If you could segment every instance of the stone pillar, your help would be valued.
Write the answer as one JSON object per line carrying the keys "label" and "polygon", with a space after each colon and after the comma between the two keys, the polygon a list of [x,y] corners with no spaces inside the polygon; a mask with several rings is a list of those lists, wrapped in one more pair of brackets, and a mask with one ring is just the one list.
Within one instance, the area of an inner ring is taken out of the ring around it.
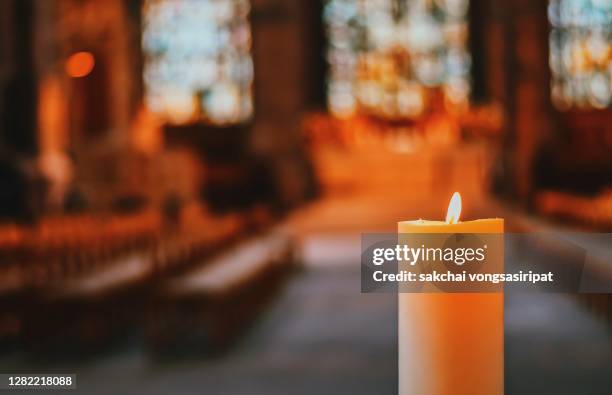
{"label": "stone pillar", "polygon": [[253,39],[254,83],[254,97],[255,119],[253,128],[252,141],[255,150],[273,160],[279,187],[280,197],[287,205],[291,205],[302,198],[307,188],[305,184],[308,172],[305,157],[301,149],[300,123],[303,114],[310,104],[312,93],[310,77],[315,59],[310,47],[312,43],[309,29],[317,26],[312,19],[323,17],[319,12],[310,12],[320,3],[316,1],[252,0],[251,22]]}
{"label": "stone pillar", "polygon": [[34,52],[34,42],[35,4],[33,0],[9,0],[2,3],[7,13],[2,12],[2,17],[8,20],[7,26],[3,28],[4,38],[4,53],[8,59],[2,69],[3,79],[1,118],[4,125],[2,140],[3,149],[8,150],[12,154],[31,156],[35,155],[37,150],[36,131],[37,122],[36,117],[37,87],[37,77]]}
{"label": "stone pillar", "polygon": [[533,163],[538,149],[552,132],[550,94],[550,72],[548,59],[549,49],[548,45],[549,27],[547,16],[547,0],[517,0],[513,2],[514,10],[514,53],[516,61],[514,92],[514,111],[511,116],[515,119],[515,153],[516,157],[515,166],[516,173],[515,186],[518,197],[522,203],[529,203],[534,191],[533,170]]}
{"label": "stone pillar", "polygon": [[502,153],[499,172],[496,182],[496,189],[499,193],[518,201],[521,205],[528,206],[534,193],[534,162],[538,149],[552,134],[552,109],[550,99],[550,72],[548,62],[549,23],[547,17],[547,0],[494,0],[489,5],[489,19],[487,31],[487,58],[488,88],[492,99],[503,104],[505,119]]}

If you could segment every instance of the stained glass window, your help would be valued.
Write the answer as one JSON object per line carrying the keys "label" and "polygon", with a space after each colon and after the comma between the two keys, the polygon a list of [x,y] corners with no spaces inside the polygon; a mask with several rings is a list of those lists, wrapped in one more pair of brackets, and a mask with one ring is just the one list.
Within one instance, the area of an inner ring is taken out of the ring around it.
{"label": "stained glass window", "polygon": [[550,65],[552,73],[552,85],[551,94],[554,105],[562,111],[573,107],[592,108],[605,108],[611,105],[612,97],[612,2],[608,0],[550,0],[548,12],[552,27],[550,35]]}
{"label": "stained glass window", "polygon": [[250,53],[251,37],[248,15],[250,6],[248,0],[145,0],[143,6],[143,34],[142,43],[145,60],[144,71],[145,101],[150,110],[160,115],[170,123],[179,124],[191,122],[204,122],[212,124],[224,124],[239,123],[249,119],[253,111],[251,88],[253,77],[253,65]]}
{"label": "stained glass window", "polygon": [[339,115],[349,115],[359,111],[388,118],[417,116],[425,107],[424,90],[428,87],[440,87],[449,101],[458,103],[467,101],[470,89],[469,75],[470,57],[467,48],[467,18],[468,0],[327,0],[324,13],[329,41],[327,57],[330,67],[328,82],[328,105],[332,113]]}

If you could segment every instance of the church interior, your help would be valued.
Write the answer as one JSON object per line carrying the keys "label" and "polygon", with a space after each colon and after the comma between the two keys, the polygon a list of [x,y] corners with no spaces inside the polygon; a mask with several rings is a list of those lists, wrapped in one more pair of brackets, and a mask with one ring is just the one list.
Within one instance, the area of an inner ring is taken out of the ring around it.
{"label": "church interior", "polygon": [[[449,197],[457,190],[463,195],[465,219],[504,217],[507,232],[612,233],[612,2],[597,0],[0,0],[0,372],[68,372],[78,374],[77,392],[92,394],[245,393],[288,394],[324,393],[397,394],[397,295],[360,293],[360,234],[396,231],[398,221],[412,219],[444,220]],[[609,294],[515,294],[505,297],[505,393],[605,394],[612,389],[612,303]],[[612,281],[612,244],[602,241],[603,261],[595,275]],[[547,246],[562,265],[568,255],[559,245]]]}

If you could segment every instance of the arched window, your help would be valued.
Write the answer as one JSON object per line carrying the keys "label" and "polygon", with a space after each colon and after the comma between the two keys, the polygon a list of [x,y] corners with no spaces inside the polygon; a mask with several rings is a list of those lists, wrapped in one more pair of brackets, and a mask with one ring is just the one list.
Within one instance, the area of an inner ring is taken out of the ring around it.
{"label": "arched window", "polygon": [[145,58],[144,67],[145,102],[151,111],[160,115],[169,123],[178,124],[201,122],[212,124],[232,124],[244,122],[251,117],[253,110],[251,88],[253,77],[253,65],[250,53],[251,35],[248,17],[250,6],[248,0],[144,0],[143,19],[144,23],[142,43]]}
{"label": "arched window", "polygon": [[470,89],[469,77],[470,57],[467,48],[467,18],[468,0],[328,0],[324,9],[329,42],[327,57],[330,67],[328,83],[328,105],[333,114],[346,115],[360,111],[387,118],[408,117],[418,115],[424,108],[424,88],[429,87],[440,87],[449,101],[459,103],[467,101]]}
{"label": "arched window", "polygon": [[608,0],[550,0],[548,14],[552,29],[550,35],[550,65],[552,74],[551,95],[554,105],[562,111],[573,107],[586,108],[607,108],[612,102],[612,2]]}

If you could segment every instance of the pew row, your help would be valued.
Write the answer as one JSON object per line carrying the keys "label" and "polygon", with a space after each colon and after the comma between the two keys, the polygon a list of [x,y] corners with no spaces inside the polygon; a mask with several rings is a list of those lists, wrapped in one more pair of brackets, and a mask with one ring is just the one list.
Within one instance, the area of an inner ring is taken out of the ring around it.
{"label": "pew row", "polygon": [[55,345],[61,351],[68,344],[73,344],[76,350],[103,349],[110,339],[125,337],[128,331],[141,331],[152,292],[169,277],[177,277],[213,262],[215,256],[237,244],[244,237],[262,232],[270,226],[271,220],[262,209],[217,216],[192,207],[181,214],[183,218],[174,224],[164,223],[157,213],[151,212],[119,217],[89,216],[47,219],[31,227],[12,226],[0,231],[0,343],[24,346],[34,351],[41,351]]}
{"label": "pew row", "polygon": [[236,245],[206,263],[182,275],[163,282],[157,291],[148,322],[147,333],[147,342],[151,351],[156,355],[164,355],[207,354],[222,351],[245,330],[283,283],[296,266],[293,244],[288,236],[280,232],[272,231]]}

